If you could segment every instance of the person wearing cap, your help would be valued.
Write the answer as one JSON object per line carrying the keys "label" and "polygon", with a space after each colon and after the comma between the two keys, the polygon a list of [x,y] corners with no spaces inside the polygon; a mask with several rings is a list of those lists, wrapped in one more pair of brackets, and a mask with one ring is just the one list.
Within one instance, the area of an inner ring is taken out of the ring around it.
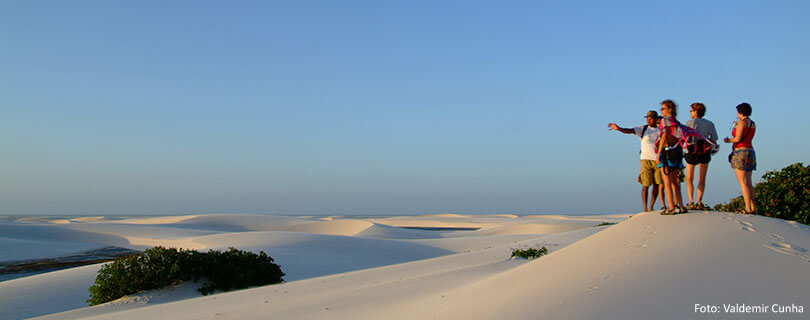
{"label": "person wearing cap", "polygon": [[[642,199],[644,211],[652,211],[657,197],[660,196],[662,206],[665,206],[665,200],[663,190],[663,179],[660,170],[657,169],[657,155],[655,151],[656,146],[655,143],[659,135],[658,122],[660,118],[655,110],[650,110],[645,117],[648,124],[630,128],[623,128],[613,123],[608,124],[609,128],[626,134],[632,134],[640,138],[641,142],[640,159],[640,173],[637,180],[642,186]],[[647,196],[650,184],[652,187],[652,201],[650,201],[648,208]]]}

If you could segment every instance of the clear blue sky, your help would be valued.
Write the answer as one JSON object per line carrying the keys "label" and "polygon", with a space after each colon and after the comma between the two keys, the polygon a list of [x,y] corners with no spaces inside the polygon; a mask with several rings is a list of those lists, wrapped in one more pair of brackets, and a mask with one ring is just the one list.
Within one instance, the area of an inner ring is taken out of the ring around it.
{"label": "clear blue sky", "polygon": [[[796,162],[810,162],[806,123],[810,117],[810,2],[806,1],[234,1],[1,1],[0,6],[0,214],[17,215],[252,213],[296,214],[557,213],[620,213],[641,211],[637,138],[606,130],[608,121],[627,127],[643,124],[642,116],[667,97],[679,103],[679,120],[688,121],[688,104],[699,101],[707,105],[706,119],[714,121],[722,137],[728,135],[738,102],[749,101],[759,128],[754,142],[760,166],[754,177]],[[715,204],[741,193],[725,157],[730,148],[725,145],[710,166],[706,203]]]}

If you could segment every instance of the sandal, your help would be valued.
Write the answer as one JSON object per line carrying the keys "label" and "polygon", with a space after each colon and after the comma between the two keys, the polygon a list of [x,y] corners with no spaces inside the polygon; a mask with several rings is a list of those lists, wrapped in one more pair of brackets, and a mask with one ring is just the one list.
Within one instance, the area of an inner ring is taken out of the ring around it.
{"label": "sandal", "polygon": [[688,212],[687,208],[680,208],[678,212],[678,214],[683,214],[688,213]]}
{"label": "sandal", "polygon": [[696,209],[699,209],[705,211],[711,211],[712,209],[712,208],[702,203],[697,203],[696,205]]}
{"label": "sandal", "polygon": [[688,209],[693,210],[697,209],[697,205],[691,202],[686,205],[687,210]]}
{"label": "sandal", "polygon": [[677,212],[673,209],[665,209],[659,214],[664,215],[673,215]]}

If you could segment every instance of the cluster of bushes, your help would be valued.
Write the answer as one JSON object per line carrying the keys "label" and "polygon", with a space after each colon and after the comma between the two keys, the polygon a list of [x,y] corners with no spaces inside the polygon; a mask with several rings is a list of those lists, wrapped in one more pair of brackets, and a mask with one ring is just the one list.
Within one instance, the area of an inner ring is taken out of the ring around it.
{"label": "cluster of bushes", "polygon": [[539,249],[534,248],[530,248],[526,250],[520,249],[515,249],[512,253],[512,257],[518,257],[527,259],[531,259],[540,257],[548,253],[548,249],[544,246]]}
{"label": "cluster of bushes", "polygon": [[94,285],[89,288],[90,297],[87,301],[91,306],[111,301],[127,295],[177,284],[183,281],[205,279],[206,282],[199,290],[204,296],[217,290],[226,291],[282,282],[284,274],[274,260],[263,252],[257,254],[230,248],[226,251],[211,250],[207,253],[173,248],[155,247],[138,254],[117,259],[113,262],[104,265],[98,272]]}
{"label": "cluster of bushes", "polygon": [[[810,166],[805,166],[801,163],[796,163],[777,171],[769,171],[762,176],[763,181],[754,186],[754,198],[756,205],[756,214],[788,220],[793,220],[805,224],[810,224],[810,181]],[[714,210],[730,212],[736,212],[745,208],[743,197],[739,196],[728,203],[715,205]]]}

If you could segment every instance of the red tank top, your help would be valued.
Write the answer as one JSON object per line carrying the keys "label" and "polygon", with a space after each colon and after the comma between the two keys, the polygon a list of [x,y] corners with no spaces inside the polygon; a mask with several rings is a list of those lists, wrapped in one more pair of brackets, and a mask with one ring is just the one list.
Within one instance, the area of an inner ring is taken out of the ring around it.
{"label": "red tank top", "polygon": [[[752,140],[756,131],[756,127],[752,120],[751,122],[751,126],[743,129],[743,136],[742,140],[738,142],[733,144],[733,149],[742,148],[749,148],[753,149]],[[732,131],[732,136],[736,136],[736,126]]]}

